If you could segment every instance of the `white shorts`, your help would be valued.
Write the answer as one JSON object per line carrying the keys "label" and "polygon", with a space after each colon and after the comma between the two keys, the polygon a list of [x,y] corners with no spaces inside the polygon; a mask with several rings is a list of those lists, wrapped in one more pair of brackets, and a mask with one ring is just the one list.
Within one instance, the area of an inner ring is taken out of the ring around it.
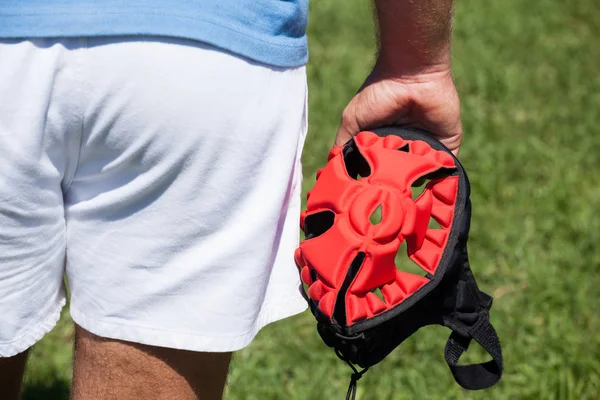
{"label": "white shorts", "polygon": [[197,42],[176,39],[120,37],[0,41],[0,357],[12,356],[29,348],[54,326],[65,303],[64,272],[70,289],[70,311],[75,322],[96,335],[163,347],[212,352],[231,351],[245,347],[265,324],[302,312],[307,307],[300,294],[298,276],[292,254],[297,245],[301,182],[300,156],[306,132],[306,81],[305,68],[274,68],[237,57]]}

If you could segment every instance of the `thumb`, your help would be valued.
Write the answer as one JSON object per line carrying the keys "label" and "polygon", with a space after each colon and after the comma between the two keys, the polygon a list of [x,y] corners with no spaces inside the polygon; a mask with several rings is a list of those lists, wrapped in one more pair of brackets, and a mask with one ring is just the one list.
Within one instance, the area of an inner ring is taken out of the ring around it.
{"label": "thumb", "polygon": [[397,125],[406,122],[411,106],[410,96],[408,96],[407,89],[404,85],[394,85],[389,82],[376,80],[367,84],[366,83],[350,102],[342,113],[341,123],[336,136],[335,145],[342,145],[362,130],[372,129],[387,125]]}
{"label": "thumb", "polygon": [[356,117],[354,101],[353,99],[347,106],[343,112],[341,118],[340,126],[338,128],[334,144],[334,146],[342,146],[355,135],[360,132],[361,129],[357,121]]}

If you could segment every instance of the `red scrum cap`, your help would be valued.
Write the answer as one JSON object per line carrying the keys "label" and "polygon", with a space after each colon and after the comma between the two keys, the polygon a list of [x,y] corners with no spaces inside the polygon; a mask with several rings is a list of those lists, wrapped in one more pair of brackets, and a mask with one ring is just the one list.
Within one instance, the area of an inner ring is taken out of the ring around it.
{"label": "red scrum cap", "polygon": [[[469,182],[461,164],[445,146],[428,134],[414,129],[388,127],[360,133],[344,145],[332,148],[327,165],[317,173],[317,181],[308,195],[307,207],[301,218],[301,226],[307,236],[296,251],[295,258],[305,288],[303,292],[316,319],[319,333],[326,344],[354,369],[348,397],[353,399],[357,381],[367,368],[379,362],[404,340],[422,326],[436,324],[448,326],[452,331],[445,350],[445,358],[457,382],[466,389],[482,389],[494,385],[502,375],[502,354],[499,340],[489,320],[492,298],[479,290],[469,265],[466,245],[470,222]],[[458,360],[472,339],[476,341],[492,356],[492,360],[482,364],[458,365]],[[422,269],[421,275],[398,269],[394,263],[399,247],[405,241],[407,246],[407,256]],[[412,188],[425,180],[429,181],[420,196],[413,200]],[[370,218],[376,210],[381,210],[381,220],[374,223]],[[365,368],[360,373],[353,365]]]}

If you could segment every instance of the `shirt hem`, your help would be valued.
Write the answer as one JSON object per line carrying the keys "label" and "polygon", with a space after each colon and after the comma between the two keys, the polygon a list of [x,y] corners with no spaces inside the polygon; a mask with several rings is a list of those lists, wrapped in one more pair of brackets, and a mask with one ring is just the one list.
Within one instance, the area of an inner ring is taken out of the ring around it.
{"label": "shirt hem", "polygon": [[[51,18],[53,14],[0,14],[0,38],[10,39],[112,36],[160,36],[184,38],[204,42],[231,52],[265,64],[282,67],[298,67],[306,64],[308,60],[307,40],[306,35],[294,37],[263,35],[234,29],[218,22],[206,20],[196,16],[188,16],[153,13],[130,13],[88,12],[90,13],[54,14],[59,18]],[[167,18],[169,23],[165,24]]]}

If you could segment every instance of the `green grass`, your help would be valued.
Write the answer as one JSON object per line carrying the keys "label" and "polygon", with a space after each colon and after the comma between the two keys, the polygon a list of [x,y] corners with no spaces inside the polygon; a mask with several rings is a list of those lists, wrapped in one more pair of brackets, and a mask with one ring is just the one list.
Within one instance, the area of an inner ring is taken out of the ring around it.
{"label": "green grass", "polygon": [[[460,0],[457,9],[454,47],[455,76],[462,99],[466,134],[461,156],[472,183],[473,216],[469,254],[481,288],[496,297],[491,317],[503,342],[506,368],[502,382],[485,392],[466,392],[455,384],[443,360],[443,348],[448,332],[442,327],[427,327],[409,339],[360,381],[357,399],[595,399],[600,391],[600,116],[600,3],[596,0],[506,0],[500,1]],[[333,140],[341,110],[368,73],[373,60],[374,37],[368,1],[313,1],[310,16],[310,130],[304,154],[305,190],[312,186],[316,169],[322,166]],[[350,371],[318,338],[311,315],[305,314],[268,326],[249,347],[235,355],[225,399],[339,399],[345,396]],[[66,314],[57,328],[34,349],[26,380],[26,399],[60,399],[66,396],[70,371],[70,325]],[[478,360],[483,356],[474,349],[467,359]]]}

